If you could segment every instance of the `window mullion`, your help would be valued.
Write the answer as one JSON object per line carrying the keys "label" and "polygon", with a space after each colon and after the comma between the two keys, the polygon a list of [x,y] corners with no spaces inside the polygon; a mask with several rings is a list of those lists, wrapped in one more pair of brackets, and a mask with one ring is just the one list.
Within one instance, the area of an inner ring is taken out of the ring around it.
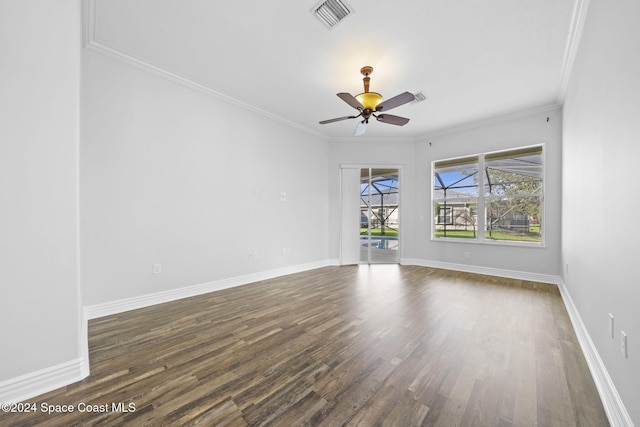
{"label": "window mullion", "polygon": [[432,188],[432,203],[435,213],[441,217],[434,217],[432,239],[445,238],[449,240],[468,241],[474,240],[481,243],[499,242],[512,243],[536,243],[544,245],[544,214],[545,210],[544,195],[544,145],[537,145],[432,162],[434,184]]}
{"label": "window mullion", "polygon": [[484,155],[480,155],[478,158],[478,197],[476,211],[477,234],[477,238],[479,242],[485,242],[485,223],[486,219],[484,189],[485,172],[484,161]]}

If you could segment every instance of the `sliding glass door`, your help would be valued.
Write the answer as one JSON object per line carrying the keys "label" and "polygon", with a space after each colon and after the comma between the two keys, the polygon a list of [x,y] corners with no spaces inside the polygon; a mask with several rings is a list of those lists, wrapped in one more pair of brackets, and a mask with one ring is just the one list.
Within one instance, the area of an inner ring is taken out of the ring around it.
{"label": "sliding glass door", "polygon": [[360,257],[360,263],[399,263],[399,199],[400,195],[399,178],[399,170],[394,168],[360,168],[360,231],[359,235]]}

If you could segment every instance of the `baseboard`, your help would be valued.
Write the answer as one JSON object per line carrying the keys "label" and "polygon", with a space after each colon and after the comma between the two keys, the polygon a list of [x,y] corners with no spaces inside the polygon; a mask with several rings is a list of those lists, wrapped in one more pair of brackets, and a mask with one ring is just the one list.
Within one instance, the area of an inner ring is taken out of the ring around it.
{"label": "baseboard", "polygon": [[558,286],[566,308],[575,331],[577,338],[590,370],[611,426],[616,427],[633,427],[634,425],[600,356],[564,283],[561,279]]}
{"label": "baseboard", "polygon": [[83,307],[83,317],[88,320],[168,302],[199,295],[246,284],[310,270],[331,265],[330,259],[321,261],[297,265],[260,272],[214,281],[196,285],[113,301],[105,303],[87,306]]}
{"label": "baseboard", "polygon": [[26,400],[81,380],[87,376],[89,371],[88,360],[84,358],[79,358],[70,361],[14,378],[6,381],[0,382],[0,403],[13,403],[22,402]]}
{"label": "baseboard", "polygon": [[579,314],[561,277],[552,275],[499,269],[470,265],[418,259],[401,259],[401,265],[414,265],[495,276],[548,283],[557,285],[576,334],[579,344],[584,355],[593,378],[611,426],[616,427],[633,427],[634,425],[623,402],[620,397]]}
{"label": "baseboard", "polygon": [[464,264],[453,263],[420,259],[402,259],[400,264],[407,265],[413,265],[450,270],[509,278],[559,285],[560,280],[560,276],[536,273],[502,269]]}
{"label": "baseboard", "polygon": [[[562,279],[558,276],[469,265],[417,259],[401,259],[401,265],[413,265],[533,281],[556,284],[559,289],[582,350],[599,393],[611,425],[615,427],[633,427],[633,423],[599,355]],[[136,309],[250,283],[328,266],[339,265],[339,260],[331,260],[322,261],[292,266],[255,273],[152,294],[84,307],[82,316],[85,330],[87,320]],[[89,374],[89,364],[88,357],[82,357],[77,359],[4,381],[0,383],[0,403],[20,402],[81,380]]]}

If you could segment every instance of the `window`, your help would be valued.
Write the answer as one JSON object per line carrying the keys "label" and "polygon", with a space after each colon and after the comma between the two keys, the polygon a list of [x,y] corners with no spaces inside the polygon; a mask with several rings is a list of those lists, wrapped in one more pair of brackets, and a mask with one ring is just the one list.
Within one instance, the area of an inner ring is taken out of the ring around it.
{"label": "window", "polygon": [[436,162],[434,173],[434,215],[436,218],[435,237],[476,238],[477,203],[479,195],[478,173],[479,169],[478,157],[463,158]]}
{"label": "window", "polygon": [[470,239],[480,241],[498,241],[542,243],[543,183],[543,146],[534,146],[505,151],[481,154],[476,156],[444,160],[433,162],[433,238],[438,239]]}
{"label": "window", "polygon": [[437,218],[437,224],[444,224],[449,225],[453,224],[452,219],[452,212],[450,207],[446,207],[438,206]]}

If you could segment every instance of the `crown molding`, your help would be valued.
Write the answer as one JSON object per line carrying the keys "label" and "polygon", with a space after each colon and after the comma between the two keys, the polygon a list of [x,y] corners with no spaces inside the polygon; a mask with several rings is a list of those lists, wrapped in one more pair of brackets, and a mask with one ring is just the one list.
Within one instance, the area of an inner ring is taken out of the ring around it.
{"label": "crown molding", "polygon": [[365,137],[367,136],[331,137],[328,138],[329,142],[374,142],[378,141],[385,142],[396,142],[400,143],[409,142],[418,142],[462,132],[509,121],[534,115],[553,112],[561,109],[562,105],[554,103],[498,116],[444,128],[415,137]]}
{"label": "crown molding", "polygon": [[471,122],[451,127],[448,127],[425,134],[420,137],[416,138],[416,141],[422,141],[458,133],[504,122],[530,116],[537,114],[548,113],[562,109],[562,105],[554,103],[515,112],[494,117]]}
{"label": "crown molding", "polygon": [[570,28],[566,43],[562,66],[560,87],[557,99],[557,104],[563,104],[567,92],[577,53],[583,32],[584,27],[590,4],[590,0],[575,0],[571,21]]}
{"label": "crown molding", "polygon": [[85,47],[86,50],[106,56],[142,70],[164,78],[168,80],[243,109],[264,117],[312,136],[325,141],[327,140],[327,136],[306,127],[298,124],[255,106],[214,90],[196,81],[173,72],[121,50],[105,44],[91,40]]}
{"label": "crown molding", "polygon": [[215,90],[193,79],[162,67],[136,55],[100,41],[96,37],[96,0],[82,0],[83,18],[83,45],[86,50],[100,54],[162,77],[168,80],[269,119],[302,132],[325,142],[373,142],[377,141],[392,142],[419,142],[428,139],[456,133],[538,113],[551,111],[561,108],[566,92],[590,2],[590,0],[576,0],[571,21],[571,28],[568,38],[563,61],[561,87],[555,104],[535,108],[505,115],[435,130],[422,135],[403,137],[389,137],[347,136],[333,137],[289,120],[253,105]]}
{"label": "crown molding", "polygon": [[81,0],[81,11],[82,21],[81,25],[82,29],[82,40],[83,46],[85,49],[89,45],[91,41],[95,39],[95,0]]}
{"label": "crown molding", "polygon": [[259,115],[327,142],[328,136],[260,108],[215,90],[193,79],[162,67],[136,55],[99,41],[96,38],[96,9],[95,4],[97,0],[83,0],[83,41],[84,49],[119,61],[139,69],[156,75],[222,101]]}

